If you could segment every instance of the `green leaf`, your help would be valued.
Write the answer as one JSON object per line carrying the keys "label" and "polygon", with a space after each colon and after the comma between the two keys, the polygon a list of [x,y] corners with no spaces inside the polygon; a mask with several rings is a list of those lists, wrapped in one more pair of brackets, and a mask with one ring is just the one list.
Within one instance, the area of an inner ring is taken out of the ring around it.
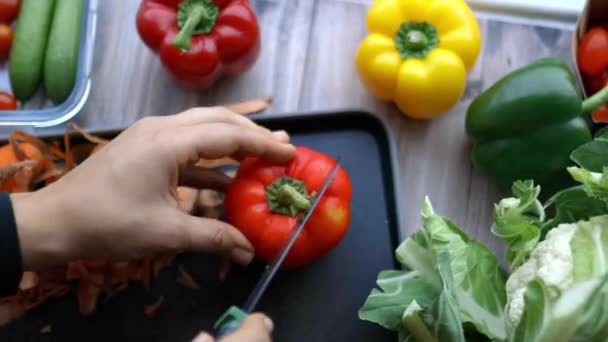
{"label": "green leaf", "polygon": [[434,300],[436,296],[432,287],[430,287],[421,279],[416,271],[408,272],[392,270],[381,271],[378,277],[377,284],[380,289],[373,289],[364,304],[359,311],[359,318],[376,323],[392,331],[398,331],[401,327],[401,318],[403,313],[414,301],[423,308],[427,308]]}
{"label": "green leaf", "polygon": [[458,304],[455,297],[455,288],[454,279],[452,273],[450,256],[448,252],[442,252],[437,259],[437,265],[439,274],[442,281],[442,285],[443,289],[438,299],[430,309],[429,319],[431,323],[433,334],[438,341],[455,342],[465,341],[463,328],[459,316]]}
{"label": "green leaf", "polygon": [[529,283],[525,293],[526,308],[520,321],[510,337],[509,341],[526,342],[603,342],[608,340],[608,314],[605,309],[608,305],[608,272],[605,275],[577,284],[565,291],[554,301],[549,300],[549,295],[541,281],[537,280]]}
{"label": "green leaf", "polygon": [[555,214],[553,218],[545,222],[542,227],[543,235],[551,229],[563,223],[570,223],[577,222],[581,220],[587,220],[592,217],[602,215],[608,213],[603,202],[594,198],[589,197],[582,186],[576,186],[561,191],[557,193],[547,201],[545,205],[546,209],[554,207]]}
{"label": "green leaf", "polygon": [[575,149],[571,154],[571,159],[579,165],[579,166],[592,172],[602,172],[604,166],[608,166],[608,141],[603,140],[603,137],[602,140],[596,139]]}
{"label": "green leaf", "polygon": [[608,141],[608,126],[606,126],[597,131],[594,137],[594,139]]}
{"label": "green leaf", "polygon": [[506,198],[501,200],[495,207],[494,214],[494,220],[491,231],[494,235],[502,239],[507,245],[507,258],[511,263],[511,269],[518,267],[528,259],[530,253],[539,241],[541,233],[541,225],[545,218],[545,212],[543,207],[538,198],[540,191],[540,186],[534,186],[533,181],[516,181],[513,185],[512,192],[515,197]]}
{"label": "green leaf", "polygon": [[469,322],[475,326],[477,330],[487,336],[502,339],[506,337],[506,331],[504,311],[506,300],[506,294],[505,287],[506,275],[501,268],[494,253],[484,245],[476,241],[470,241],[467,246],[466,264],[467,268],[463,282],[456,289],[456,295],[461,315],[461,320],[465,323]]}
{"label": "green leaf", "polygon": [[583,184],[583,187],[588,197],[597,199],[602,201],[608,205],[608,168],[604,168],[602,173],[591,172],[585,169],[574,167],[569,167],[567,170],[575,180]]}

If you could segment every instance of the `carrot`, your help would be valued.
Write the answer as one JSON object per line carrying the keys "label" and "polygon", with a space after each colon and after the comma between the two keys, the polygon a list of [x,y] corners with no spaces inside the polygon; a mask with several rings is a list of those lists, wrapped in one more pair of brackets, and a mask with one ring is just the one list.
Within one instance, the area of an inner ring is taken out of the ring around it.
{"label": "carrot", "polygon": [[188,272],[180,265],[179,268],[179,275],[177,279],[177,282],[183,286],[192,289],[200,289],[200,287],[198,284]]}
{"label": "carrot", "polygon": [[80,312],[83,315],[89,315],[93,312],[95,308],[101,291],[101,287],[103,282],[103,275],[101,274],[94,273],[80,280],[78,296]]}

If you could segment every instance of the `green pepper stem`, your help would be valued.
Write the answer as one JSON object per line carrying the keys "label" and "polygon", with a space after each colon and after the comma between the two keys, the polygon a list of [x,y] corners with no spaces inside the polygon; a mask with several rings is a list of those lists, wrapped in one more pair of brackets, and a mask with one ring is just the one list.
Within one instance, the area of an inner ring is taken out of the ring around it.
{"label": "green pepper stem", "polygon": [[418,30],[413,30],[409,32],[408,32],[406,41],[405,43],[409,49],[414,50],[419,50],[423,49],[426,45],[428,40],[425,34],[422,32]]}
{"label": "green pepper stem", "polygon": [[600,107],[606,102],[608,101],[608,83],[603,88],[592,96],[583,101],[582,106],[582,112],[585,113],[593,112]]}
{"label": "green pepper stem", "polygon": [[279,195],[279,200],[282,204],[287,205],[291,205],[299,211],[301,211],[309,209],[311,205],[311,201],[296,190],[295,188],[288,184],[284,184],[279,187],[278,191]]}
{"label": "green pepper stem", "polygon": [[195,29],[203,18],[206,17],[206,11],[204,7],[200,6],[196,6],[191,11],[186,22],[180,31],[178,35],[174,38],[173,45],[177,48],[183,51],[186,51],[190,49],[192,36]]}

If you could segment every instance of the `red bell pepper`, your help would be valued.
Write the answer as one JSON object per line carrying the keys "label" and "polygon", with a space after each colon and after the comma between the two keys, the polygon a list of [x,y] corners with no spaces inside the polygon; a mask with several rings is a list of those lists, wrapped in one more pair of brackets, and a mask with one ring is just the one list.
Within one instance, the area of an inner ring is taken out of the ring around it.
{"label": "red bell pepper", "polygon": [[[241,231],[253,245],[258,257],[268,263],[275,257],[291,231],[311,206],[311,202],[336,164],[335,160],[326,155],[305,147],[297,147],[296,155],[292,160],[284,164],[277,164],[258,158],[246,158],[241,162],[236,176],[226,192],[224,199],[224,211],[227,221]],[[282,266],[283,270],[307,265],[336,247],[346,234],[351,219],[350,204],[352,192],[350,179],[343,168],[339,168],[335,177],[290,251]]]}
{"label": "red bell pepper", "polygon": [[236,76],[248,70],[254,63],[259,55],[260,45],[260,32],[256,16],[247,0],[143,0],[138,11],[136,21],[137,29],[142,40],[150,49],[159,54],[163,64],[179,84],[194,90],[205,90],[223,76]]}

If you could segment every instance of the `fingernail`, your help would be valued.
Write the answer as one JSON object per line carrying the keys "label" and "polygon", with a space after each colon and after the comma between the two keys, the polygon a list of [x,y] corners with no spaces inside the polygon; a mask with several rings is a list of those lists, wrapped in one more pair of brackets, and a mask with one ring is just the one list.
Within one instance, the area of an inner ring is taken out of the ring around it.
{"label": "fingernail", "polygon": [[231,254],[232,259],[239,264],[244,265],[245,265],[249,264],[252,260],[254,256],[254,255],[251,251],[244,249],[240,248],[236,248],[238,249],[233,250]]}
{"label": "fingernail", "polygon": [[271,319],[267,317],[264,317],[264,321],[267,328],[269,332],[272,332],[273,330],[273,323]]}
{"label": "fingernail", "polygon": [[205,333],[202,333],[202,334],[196,337],[193,341],[194,342],[213,342],[213,338],[209,335]]}
{"label": "fingernail", "polygon": [[281,141],[287,141],[289,140],[289,136],[286,131],[282,130],[278,131],[271,132],[275,137],[276,138]]}

